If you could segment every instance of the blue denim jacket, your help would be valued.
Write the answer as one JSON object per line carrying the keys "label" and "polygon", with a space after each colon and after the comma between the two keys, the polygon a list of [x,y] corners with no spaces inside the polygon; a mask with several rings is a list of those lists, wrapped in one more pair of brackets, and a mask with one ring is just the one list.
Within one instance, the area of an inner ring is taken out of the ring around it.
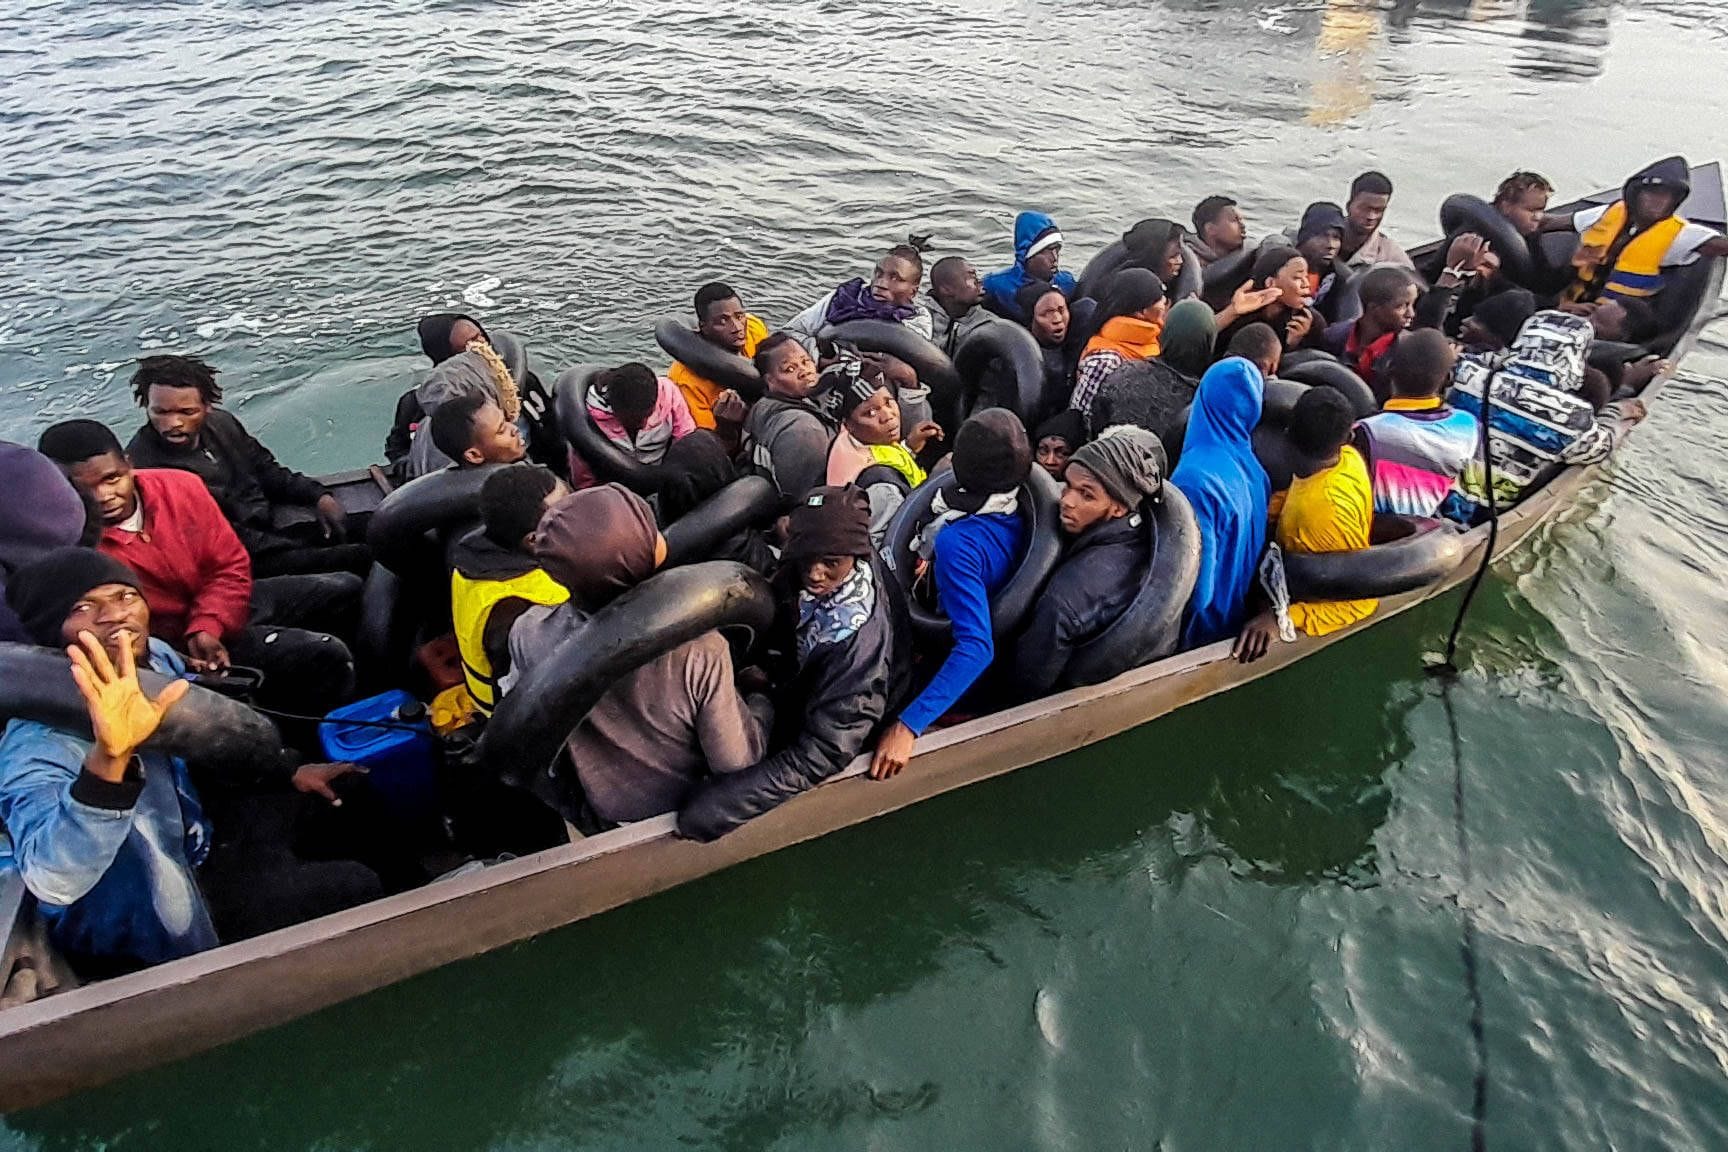
{"label": "blue denim jacket", "polygon": [[[88,776],[79,782],[90,740],[34,721],[13,720],[0,737],[0,816],[10,841],[11,862],[35,898],[56,946],[71,954],[152,965],[215,946],[218,942],[194,869],[208,854],[211,833],[182,760],[157,753],[143,753],[143,784],[110,785]],[[179,676],[186,670],[178,655],[159,640],[151,639],[149,665],[160,673]]]}

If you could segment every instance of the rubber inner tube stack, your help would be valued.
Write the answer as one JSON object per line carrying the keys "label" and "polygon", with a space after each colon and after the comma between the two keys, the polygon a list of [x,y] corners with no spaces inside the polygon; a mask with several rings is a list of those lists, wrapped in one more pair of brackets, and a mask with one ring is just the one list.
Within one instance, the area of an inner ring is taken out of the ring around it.
{"label": "rubber inner tube stack", "polygon": [[[1296,402],[1307,389],[1308,385],[1277,377],[1266,380],[1263,395],[1261,420],[1256,429],[1257,438],[1262,429],[1275,428],[1281,431],[1288,421]],[[1179,461],[1192,406],[1185,405],[1174,420],[1164,443],[1169,471],[1173,471]],[[1258,452],[1259,444],[1258,439],[1255,446]]]}
{"label": "rubber inner tube stack", "polygon": [[511,784],[525,786],[553,761],[570,732],[580,723],[604,693],[630,672],[687,642],[715,629],[741,628],[760,633],[774,622],[775,601],[767,580],[743,565],[727,561],[711,561],[662,570],[601,609],[504,695],[471,755],[473,761]]}
{"label": "rubber inner tube stack", "polygon": [[694,372],[722,388],[735,390],[748,402],[754,402],[764,394],[765,387],[758,371],[749,359],[716,346],[705,339],[695,330],[676,318],[666,317],[656,323],[653,332],[656,342],[662,350]]}
{"label": "rubber inner tube stack", "polygon": [[1150,504],[1143,526],[1148,538],[1150,560],[1140,588],[1133,601],[1104,632],[1075,651],[1064,674],[1067,681],[1075,686],[1097,684],[1173,653],[1179,644],[1183,616],[1200,569],[1201,535],[1191,505],[1180,490],[1166,483],[1158,499]]}
{"label": "rubber inner tube stack", "polygon": [[[1004,638],[1020,628],[1061,557],[1063,542],[1059,522],[1060,489],[1050,475],[1035,465],[1019,492],[1019,512],[1027,524],[1025,552],[1012,575],[990,602],[994,635]],[[890,521],[880,550],[885,564],[904,594],[915,636],[922,640],[945,641],[952,637],[951,623],[944,615],[919,603],[912,593],[918,557],[913,546],[919,532],[932,518],[931,507],[937,493],[953,491],[952,470],[943,467],[907,496]]]}
{"label": "rubber inner tube stack", "polygon": [[575,452],[602,481],[617,482],[644,496],[651,495],[657,490],[660,478],[657,470],[629,456],[602,433],[589,412],[587,401],[594,379],[602,369],[590,364],[569,369],[560,374],[555,383],[555,406],[559,431]]}

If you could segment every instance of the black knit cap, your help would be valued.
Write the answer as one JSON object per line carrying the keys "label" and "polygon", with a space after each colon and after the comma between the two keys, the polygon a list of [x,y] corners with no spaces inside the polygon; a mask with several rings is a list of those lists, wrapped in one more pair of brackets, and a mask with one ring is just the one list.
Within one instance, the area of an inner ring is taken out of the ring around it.
{"label": "black knit cap", "polygon": [[63,644],[62,627],[73,605],[94,588],[108,584],[123,584],[142,591],[138,578],[132,570],[117,559],[89,548],[63,547],[49,552],[11,574],[5,586],[6,600],[34,643],[48,647],[58,647]]}
{"label": "black knit cap", "polygon": [[952,459],[953,472],[957,487],[948,503],[961,511],[974,512],[992,495],[1012,491],[1025,481],[1032,465],[1032,454],[1025,429],[1018,417],[1006,409],[991,408],[978,412],[966,420],[955,437]]}
{"label": "black knit cap", "polygon": [[874,551],[870,535],[870,509],[867,495],[859,487],[848,485],[815,488],[790,512],[784,556],[792,562],[824,556],[868,556]]}

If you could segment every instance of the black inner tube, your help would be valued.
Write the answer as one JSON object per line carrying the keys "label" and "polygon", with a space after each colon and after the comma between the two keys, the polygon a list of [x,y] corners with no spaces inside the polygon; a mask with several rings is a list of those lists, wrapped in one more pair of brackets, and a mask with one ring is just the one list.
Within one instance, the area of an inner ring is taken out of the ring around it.
{"label": "black inner tube", "polygon": [[[1447,238],[1446,244],[1460,232],[1473,232],[1487,240],[1500,259],[1503,274],[1524,287],[1540,288],[1532,282],[1535,272],[1528,241],[1491,203],[1469,193],[1459,193],[1448,197],[1441,205],[1439,215],[1442,232]],[[1440,258],[1444,260],[1446,251],[1442,249]]]}
{"label": "black inner tube", "polygon": [[474,467],[449,467],[422,476],[389,493],[372,515],[367,530],[367,543],[377,561],[404,580],[413,580],[422,570],[429,551],[424,537],[433,530],[445,534],[479,520],[479,491],[489,476],[506,464],[491,464]]}
{"label": "black inner tube", "polygon": [[1165,484],[1159,499],[1146,508],[1145,529],[1151,551],[1148,567],[1135,599],[1103,633],[1073,652],[1064,677],[1072,685],[1098,684],[1174,652],[1179,644],[1182,619],[1199,572],[1201,540],[1198,526],[1189,500],[1172,485]]}
{"label": "black inner tube", "polygon": [[1464,557],[1464,535],[1449,521],[1433,518],[1381,514],[1375,517],[1373,543],[1367,548],[1349,552],[1309,554],[1285,553],[1283,562],[1291,600],[1327,601],[1389,596],[1425,587],[1452,573]]}
{"label": "black inner tube", "polygon": [[588,411],[587,400],[594,378],[602,369],[592,366],[579,366],[562,372],[555,382],[555,406],[559,430],[577,454],[601,480],[617,482],[642,495],[652,495],[658,488],[661,479],[658,469],[638,461],[621,450],[601,432]]}
{"label": "black inner tube", "polygon": [[606,691],[623,676],[676,647],[718,628],[741,627],[760,632],[772,624],[776,608],[768,581],[747,567],[728,561],[710,561],[662,571],[605,606],[503,697],[472,753],[473,760],[511,784],[526,785],[554,760],[564,740]]}
{"label": "black inner tube", "polygon": [[[998,639],[1008,636],[1021,625],[1060,558],[1063,545],[1058,519],[1060,489],[1049,475],[1035,465],[1019,492],[1019,512],[1028,524],[1025,552],[1011,577],[990,601],[993,630]],[[902,590],[915,635],[926,640],[945,641],[952,637],[952,623],[942,614],[919,603],[912,592],[918,558],[912,547],[919,530],[931,519],[930,508],[937,493],[953,489],[952,471],[944,467],[908,495],[888,524],[881,548],[882,560]]]}
{"label": "black inner tube", "polygon": [[742,530],[765,525],[774,519],[782,505],[780,494],[772,481],[762,476],[746,476],[730,483],[664,529],[668,552],[663,568],[693,563],[712,555],[720,545]]}
{"label": "black inner tube", "polygon": [[[243,703],[195,684],[181,701],[168,711],[143,748],[197,762],[224,765],[266,765],[282,761],[283,751],[279,734],[269,720]],[[91,731],[87,708],[71,675],[69,658],[61,651],[21,644],[0,643],[0,720],[30,719],[89,738]],[[148,696],[155,698],[171,679],[145,667],[138,669],[138,680]]]}
{"label": "black inner tube", "polygon": [[962,418],[978,405],[981,380],[992,365],[1000,365],[999,371],[1005,371],[1009,388],[1002,386],[993,398],[998,406],[1009,409],[1030,427],[1042,408],[1044,373],[1043,356],[1036,340],[1028,330],[1012,320],[998,320],[978,326],[965,336],[955,351],[953,364],[965,387]]}
{"label": "black inner tube", "polygon": [[653,330],[654,338],[661,349],[691,370],[722,388],[734,389],[748,402],[753,402],[764,394],[765,385],[751,360],[710,343],[695,330],[676,318],[667,317],[657,322]]}
{"label": "black inner tube", "polygon": [[1378,413],[1380,406],[1373,390],[1358,374],[1337,361],[1316,359],[1286,368],[1280,368],[1281,378],[1308,386],[1322,385],[1330,387],[1341,393],[1350,404],[1355,416],[1359,419]]}

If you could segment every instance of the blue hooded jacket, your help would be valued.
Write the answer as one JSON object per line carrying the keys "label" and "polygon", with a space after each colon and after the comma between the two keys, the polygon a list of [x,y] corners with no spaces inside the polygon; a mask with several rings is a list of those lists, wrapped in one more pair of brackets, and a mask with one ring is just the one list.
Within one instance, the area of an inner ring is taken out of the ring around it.
{"label": "blue hooded jacket", "polygon": [[[1008,317],[1016,317],[1020,314],[1015,294],[1030,279],[1024,267],[1029,249],[1039,236],[1056,227],[1054,219],[1046,213],[1028,211],[1018,214],[1015,223],[1015,260],[1013,266],[986,276],[981,283],[991,310]],[[1077,286],[1076,276],[1066,271],[1058,271],[1053,279],[1054,286],[1071,298]]]}
{"label": "blue hooded jacket", "polygon": [[1212,366],[1201,379],[1191,411],[1179,463],[1169,479],[1186,496],[1193,507],[1201,535],[1200,569],[1184,622],[1183,643],[1188,649],[1235,636],[1244,622],[1246,601],[1266,542],[1270,479],[1252,450],[1251,435],[1261,416],[1265,381],[1258,367],[1246,359],[1232,356]]}

